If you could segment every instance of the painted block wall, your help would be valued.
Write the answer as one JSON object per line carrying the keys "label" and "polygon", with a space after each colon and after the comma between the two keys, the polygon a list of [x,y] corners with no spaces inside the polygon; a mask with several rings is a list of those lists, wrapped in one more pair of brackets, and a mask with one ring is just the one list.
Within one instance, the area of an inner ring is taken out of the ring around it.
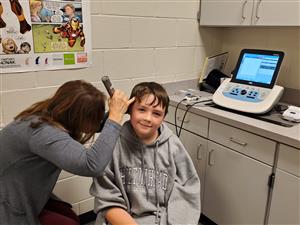
{"label": "painted block wall", "polygon": [[294,89],[300,91],[300,27],[251,27],[235,28],[231,28],[227,28],[223,30],[222,49],[231,53],[227,66],[227,72],[230,73],[234,68],[238,58],[240,51],[244,48],[271,49],[283,51],[285,54],[277,82],[277,84],[281,85],[286,88]]}
{"label": "painted block wall", "polygon": [[109,1],[92,0],[91,5],[93,62],[90,68],[75,70],[67,70],[6,74],[0,74],[0,122],[6,124],[10,122],[16,114],[31,104],[49,96],[64,82],[74,79],[82,79],[92,82],[100,88],[104,90],[99,81],[102,75],[109,75],[117,88],[121,88],[129,94],[134,84],[144,80],[153,80],[159,82],[163,82],[194,78],[198,77],[205,56],[218,53],[221,48],[221,31],[215,28],[204,28],[199,32],[196,18],[199,6],[199,0],[167,1],[160,0],[156,1],[131,1],[127,0]]}

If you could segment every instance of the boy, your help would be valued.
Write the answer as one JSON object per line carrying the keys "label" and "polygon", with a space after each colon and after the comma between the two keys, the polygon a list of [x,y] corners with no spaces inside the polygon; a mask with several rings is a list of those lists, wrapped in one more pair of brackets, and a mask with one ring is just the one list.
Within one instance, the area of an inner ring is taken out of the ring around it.
{"label": "boy", "polygon": [[96,225],[101,225],[106,221],[113,225],[124,224],[129,225],[159,224],[163,225],[182,224],[198,224],[201,210],[200,205],[200,182],[193,164],[189,156],[181,142],[163,122],[163,120],[168,111],[169,99],[165,89],[160,85],[154,82],[144,82],[135,86],[132,91],[130,98],[135,97],[135,101],[129,109],[130,117],[130,121],[125,122],[123,126],[113,154],[113,159],[101,177],[95,178],[90,190],[91,194],[95,197],[95,212],[98,213]]}

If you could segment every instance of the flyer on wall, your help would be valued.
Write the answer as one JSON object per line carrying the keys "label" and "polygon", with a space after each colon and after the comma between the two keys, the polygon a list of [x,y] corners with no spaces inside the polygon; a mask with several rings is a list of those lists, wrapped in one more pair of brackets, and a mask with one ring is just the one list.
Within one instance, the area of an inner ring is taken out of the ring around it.
{"label": "flyer on wall", "polygon": [[89,1],[83,0],[68,0],[64,1],[52,0],[0,0],[0,73],[11,73],[31,71],[48,70],[66,69],[88,67],[91,63],[91,27],[90,8]]}

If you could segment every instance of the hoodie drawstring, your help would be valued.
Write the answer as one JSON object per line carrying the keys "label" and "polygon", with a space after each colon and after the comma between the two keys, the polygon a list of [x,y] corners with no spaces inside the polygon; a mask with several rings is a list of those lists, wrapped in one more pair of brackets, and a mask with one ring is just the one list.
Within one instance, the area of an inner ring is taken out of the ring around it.
{"label": "hoodie drawstring", "polygon": [[141,150],[142,164],[142,169],[143,179],[145,184],[146,196],[148,202],[149,199],[149,194],[148,185],[145,173],[145,169],[144,154],[144,148],[143,145]]}
{"label": "hoodie drawstring", "polygon": [[[160,225],[161,219],[161,213],[159,200],[158,185],[158,180],[157,171],[158,173],[157,166],[157,153],[158,149],[159,141],[156,141],[155,145],[154,156],[154,165],[155,187],[155,191],[156,209],[156,215],[155,224],[156,224]],[[142,147],[141,150],[142,163],[142,167],[143,179],[144,179],[147,202],[149,199],[149,194],[148,185],[145,173],[145,168],[144,151],[144,147]]]}
{"label": "hoodie drawstring", "polygon": [[155,189],[156,205],[157,209],[156,214],[156,218],[155,222],[156,224],[160,224],[161,216],[160,206],[159,199],[158,186],[158,182],[157,171],[158,173],[157,166],[157,154],[159,141],[156,141],[155,149],[154,154],[154,163],[155,179]]}

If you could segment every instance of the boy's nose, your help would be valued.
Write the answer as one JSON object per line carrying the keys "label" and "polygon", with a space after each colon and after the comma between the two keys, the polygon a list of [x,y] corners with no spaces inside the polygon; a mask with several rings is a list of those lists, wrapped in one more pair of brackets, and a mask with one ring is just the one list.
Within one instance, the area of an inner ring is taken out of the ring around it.
{"label": "boy's nose", "polygon": [[151,121],[152,116],[151,113],[146,113],[145,118],[146,121]]}

